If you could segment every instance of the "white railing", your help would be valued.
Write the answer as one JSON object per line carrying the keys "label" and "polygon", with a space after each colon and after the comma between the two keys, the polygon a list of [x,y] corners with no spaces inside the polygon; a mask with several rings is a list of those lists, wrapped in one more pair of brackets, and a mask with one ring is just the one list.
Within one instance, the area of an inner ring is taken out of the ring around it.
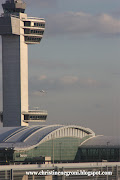
{"label": "white railing", "polygon": [[45,110],[30,110],[27,112],[48,112]]}
{"label": "white railing", "polygon": [[40,20],[44,20],[44,18],[33,17],[29,17],[26,19],[31,19]]}
{"label": "white railing", "polygon": [[27,112],[22,112],[22,114],[30,114],[35,113],[36,114],[41,113],[48,114],[46,110],[30,110]]}

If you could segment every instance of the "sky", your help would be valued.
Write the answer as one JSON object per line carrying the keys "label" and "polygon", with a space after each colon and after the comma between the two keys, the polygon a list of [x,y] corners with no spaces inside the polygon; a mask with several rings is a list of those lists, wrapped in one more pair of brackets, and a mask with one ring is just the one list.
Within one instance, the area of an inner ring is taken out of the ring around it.
{"label": "sky", "polygon": [[[46,23],[46,27],[44,35],[40,45],[29,45],[29,106],[31,110],[37,107],[48,111],[48,116],[46,124],[64,124],[66,125],[71,124],[91,128],[97,135],[120,136],[120,71],[120,0],[33,0],[24,0],[27,4],[26,12],[28,16],[35,17],[45,18]],[[2,111],[2,58],[1,39],[0,42],[0,108]],[[48,92],[45,94],[39,93],[42,89]],[[0,8],[0,13],[2,13],[2,8]]]}

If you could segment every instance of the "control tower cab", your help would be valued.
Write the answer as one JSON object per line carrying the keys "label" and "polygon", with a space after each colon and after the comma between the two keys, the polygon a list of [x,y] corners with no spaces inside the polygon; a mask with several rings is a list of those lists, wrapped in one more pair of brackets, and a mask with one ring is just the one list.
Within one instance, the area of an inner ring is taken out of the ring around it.
{"label": "control tower cab", "polygon": [[2,67],[3,89],[3,112],[0,112],[4,127],[24,126],[28,125],[29,122],[34,122],[45,121],[47,117],[47,111],[42,110],[38,111],[32,110],[28,110],[28,44],[39,44],[43,36],[45,28],[45,20],[41,18],[31,17],[27,17],[27,14],[23,13],[25,12],[26,4],[21,0],[8,0],[2,5],[4,13],[0,16],[0,34],[2,37]]}

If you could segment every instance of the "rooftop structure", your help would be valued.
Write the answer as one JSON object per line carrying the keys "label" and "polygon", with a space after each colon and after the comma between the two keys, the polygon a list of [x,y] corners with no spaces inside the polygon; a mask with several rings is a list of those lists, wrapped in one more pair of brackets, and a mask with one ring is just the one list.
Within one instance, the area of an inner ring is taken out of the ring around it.
{"label": "rooftop structure", "polygon": [[79,126],[71,125],[66,126],[64,125],[47,125],[49,126],[42,125],[44,126],[39,126],[17,127],[8,127],[0,128],[0,163],[18,163],[42,163],[41,161],[49,157],[49,161],[54,163],[55,162],[85,162],[120,162],[120,137],[95,136],[94,132],[90,129]]}
{"label": "rooftop structure", "polygon": [[87,141],[80,145],[80,147],[85,148],[109,148],[107,147],[116,148],[120,148],[120,137],[110,136],[106,136],[100,135],[92,138],[88,141]]}
{"label": "rooftop structure", "polygon": [[46,126],[42,125],[44,126],[39,126],[17,127],[8,127],[0,128],[0,161],[4,161],[5,162],[5,157],[7,158],[6,160],[9,161],[25,162],[32,161],[36,159],[36,161],[41,159],[41,157],[50,157],[51,161],[60,162],[58,161],[69,162],[73,162],[75,158],[78,148],[79,144],[88,139],[94,136],[95,136],[94,132],[88,128],[86,128],[79,126],[69,125],[71,126],[57,125],[52,125]]}
{"label": "rooftop structure", "polygon": [[104,136],[101,135],[101,136],[92,137],[88,140],[85,141],[79,145],[78,151],[76,157],[77,162],[97,162],[106,161],[119,162],[120,160],[120,137]]}
{"label": "rooftop structure", "polygon": [[3,88],[3,112],[0,112],[4,127],[23,126],[29,125],[28,122],[34,122],[45,121],[47,117],[47,111],[42,110],[38,111],[30,111],[28,108],[28,44],[39,44],[43,36],[45,28],[45,20],[40,18],[27,17],[27,14],[23,13],[25,12],[26,4],[21,0],[8,0],[2,5],[4,12],[0,18],[0,34],[2,37],[2,66]]}

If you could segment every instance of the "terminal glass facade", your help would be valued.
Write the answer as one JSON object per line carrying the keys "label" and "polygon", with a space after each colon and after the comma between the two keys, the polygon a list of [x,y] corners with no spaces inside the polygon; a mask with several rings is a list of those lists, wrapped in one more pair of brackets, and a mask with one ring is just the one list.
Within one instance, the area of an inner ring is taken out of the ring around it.
{"label": "terminal glass facade", "polygon": [[38,157],[38,159],[42,157],[51,157],[51,160],[55,162],[73,162],[75,160],[76,152],[77,154],[79,144],[84,140],[88,138],[89,137],[87,137],[83,138],[83,139],[77,138],[68,137],[64,137],[62,138],[58,138],[47,141],[34,148],[30,150],[22,151],[16,151],[14,154],[14,161],[30,161],[34,160],[34,157]]}
{"label": "terminal glass facade", "polygon": [[77,153],[76,158],[75,158],[77,162],[100,162],[106,160],[104,161],[115,162],[119,162],[120,160],[120,149],[118,148],[107,148],[103,147],[105,148],[79,148],[78,152]]}

